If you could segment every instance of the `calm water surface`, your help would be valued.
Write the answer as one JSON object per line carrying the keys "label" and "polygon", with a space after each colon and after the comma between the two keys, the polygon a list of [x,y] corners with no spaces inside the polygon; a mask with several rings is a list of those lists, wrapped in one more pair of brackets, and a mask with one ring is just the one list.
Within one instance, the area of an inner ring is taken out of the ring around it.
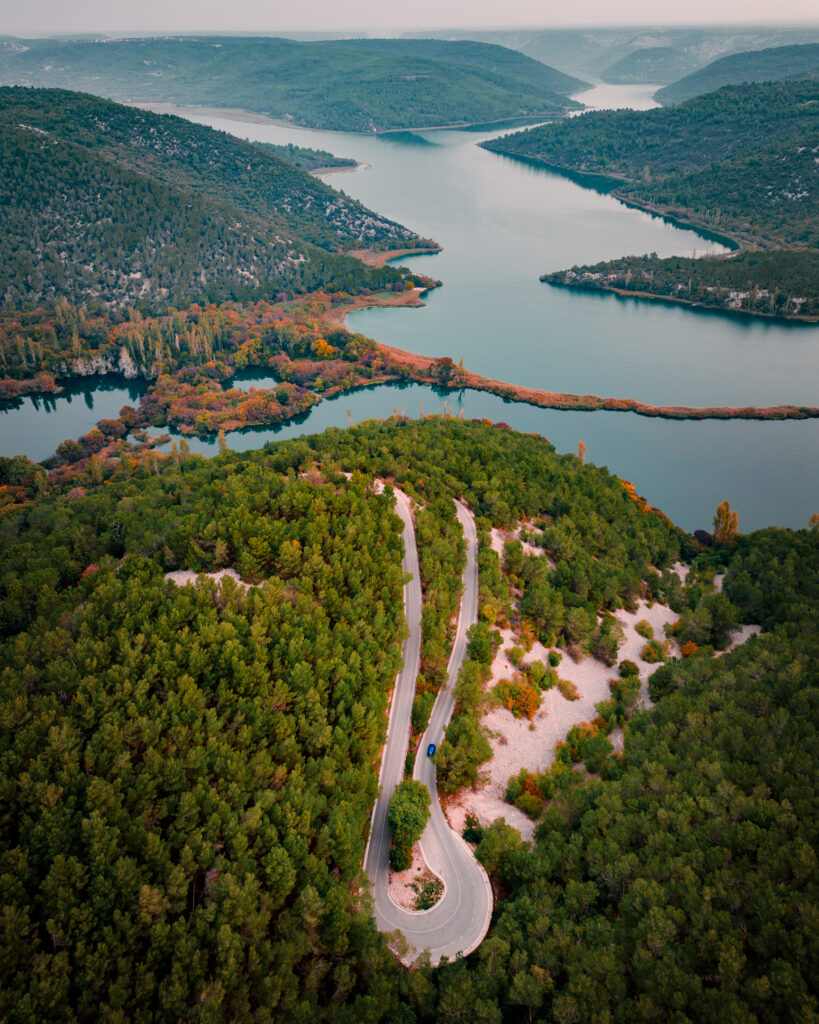
{"label": "calm water surface", "polygon": [[[666,421],[613,412],[559,412],[506,401],[491,394],[468,390],[443,394],[429,387],[410,385],[402,387],[381,385],[324,401],[302,420],[274,429],[251,429],[226,435],[230,449],[242,452],[260,447],[267,441],[287,439],[333,427],[347,427],[348,417],[356,423],[369,418],[386,418],[397,412],[413,419],[423,413],[442,413],[445,405],[453,415],[506,423],[515,430],[538,433],[548,438],[559,451],[576,451],[579,439],[587,444],[586,461],[607,466],[612,472],[633,482],[639,493],[664,510],[679,525],[688,530],[710,528],[715,507],[727,496],[740,513],[740,529],[747,531],[772,524],[802,527],[819,503],[815,477],[808,479],[803,474],[808,449],[815,454],[819,433],[816,422],[712,421]],[[187,439],[192,452],[208,455],[216,454],[216,440]],[[795,492],[795,481],[805,485]]]}
{"label": "calm water surface", "polygon": [[[187,112],[192,119],[248,139],[320,147],[365,163],[364,169],[333,175],[326,180],[373,208],[440,242],[443,253],[401,261],[444,282],[421,309],[364,310],[347,318],[349,327],[406,350],[461,359],[472,370],[531,387],[632,398],[657,404],[819,404],[819,329],[706,314],[607,296],[583,295],[539,284],[539,274],[629,253],[687,254],[723,251],[717,243],[622,205],[617,200],[548,171],[481,150],[475,143],[503,132],[447,130],[367,136],[311,131]],[[562,413],[506,403],[496,397],[469,392],[464,397],[465,415],[502,420],[517,429],[541,432],[561,450],[574,450],[580,438],[589,446],[587,458],[634,482],[641,493],[688,529],[709,525],[716,504],[727,496],[740,511],[741,529],[773,524],[803,526],[819,505],[819,422],[672,422],[611,413]],[[93,410],[85,398],[59,399],[51,416],[31,404],[0,417],[0,454],[22,451],[42,459],[65,437],[76,436],[135,397],[125,391],[93,393]],[[376,388],[323,403],[301,421],[277,431],[251,431],[228,436],[232,449],[252,448],[272,439],[346,425],[348,407],[354,419],[387,416],[404,404],[408,415],[441,410],[441,399],[428,388]],[[601,86],[579,97],[591,105],[649,108],[654,87]],[[214,446],[191,438],[192,449],[212,453]]]}
{"label": "calm water surface", "polygon": [[77,438],[89,431],[103,418],[117,418],[123,405],[137,406],[145,387],[142,381],[127,381],[119,375],[109,375],[103,378],[93,377],[63,386],[63,391],[57,396],[30,396],[7,403],[0,403],[0,456],[23,454],[36,461],[41,461],[53,454],[58,444],[69,438]]}
{"label": "calm water surface", "polygon": [[[443,253],[400,261],[411,268],[442,280],[444,286],[428,295],[424,309],[366,309],[348,317],[348,326],[388,344],[430,355],[448,355],[480,373],[531,387],[636,399],[654,404],[816,404],[819,375],[819,328],[723,316],[611,296],[576,293],[542,284],[537,279],[545,272],[628,254],[688,255],[725,249],[693,232],[677,228],[557,174],[480,149],[476,143],[504,132],[438,130],[369,136],[304,130],[196,115],[193,119],[253,140],[309,145],[356,158],[368,166],[358,171],[334,174],[326,180],[382,213],[441,243]],[[587,104],[650,106],[651,87],[600,87],[580,95]]]}

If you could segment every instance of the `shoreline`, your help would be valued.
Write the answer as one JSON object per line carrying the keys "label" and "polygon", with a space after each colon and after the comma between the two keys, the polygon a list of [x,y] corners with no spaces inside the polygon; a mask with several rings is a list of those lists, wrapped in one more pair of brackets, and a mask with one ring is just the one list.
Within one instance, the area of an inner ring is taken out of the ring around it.
{"label": "shoreline", "polygon": [[[559,411],[608,412],[626,412],[650,418],[674,420],[747,420],[772,421],[819,419],[819,407],[789,404],[770,406],[703,406],[655,405],[628,398],[601,397],[597,395],[556,392],[516,385],[467,370],[444,357],[425,356],[376,342],[377,349],[391,368],[372,378],[358,381],[348,387],[334,386],[319,394],[309,408],[277,421],[281,426],[320,404],[323,399],[380,385],[414,383],[450,391],[473,390],[496,395],[506,401]],[[325,324],[342,328],[346,314],[366,308],[415,308],[425,305],[421,297],[427,288],[418,287],[392,296],[361,296],[324,314]],[[58,396],[63,390],[58,384],[56,392],[42,390],[42,381],[18,382],[33,387],[15,397]],[[272,425],[264,423],[242,423],[241,429],[251,429]],[[193,430],[181,432],[193,436],[210,436]],[[88,376],[80,378],[62,378],[67,383],[76,379],[89,380]],[[449,375],[442,377],[442,370]]]}
{"label": "shoreline", "polygon": [[774,250],[778,247],[756,236],[715,229],[692,211],[684,212],[678,209],[633,198],[619,189],[624,186],[631,186],[639,184],[636,180],[625,175],[610,171],[577,169],[549,161],[540,157],[508,152],[492,146],[492,139],[479,144],[484,149],[520,162],[547,169],[563,176],[585,188],[594,188],[596,183],[607,186],[605,193],[628,207],[660,218],[673,226],[695,231],[708,241],[714,241],[729,248],[732,254],[744,250],[753,249]]}
{"label": "shoreline", "polygon": [[406,248],[389,250],[357,249],[346,250],[345,255],[359,260],[367,266],[378,268],[383,267],[389,262],[395,259],[424,255],[434,255],[443,251],[441,246],[430,246],[426,247]]}
{"label": "shoreline", "polygon": [[378,348],[394,362],[407,367],[416,383],[433,384],[446,390],[460,390],[466,388],[491,393],[507,400],[539,407],[568,411],[612,411],[629,412],[648,417],[677,420],[728,419],[781,420],[819,418],[819,407],[792,405],[764,406],[708,406],[704,407],[668,405],[658,406],[631,399],[605,398],[591,394],[582,395],[529,388],[487,377],[459,367],[453,367],[452,377],[444,381],[435,376],[439,360],[433,357],[422,356],[379,343]]}
{"label": "shoreline", "polygon": [[354,164],[325,167],[319,167],[311,169],[308,173],[320,179],[342,173],[351,173],[363,170],[370,169],[372,165],[357,160]]}
{"label": "shoreline", "polygon": [[758,310],[714,306],[686,298],[642,291],[625,289],[610,285],[581,284],[570,282],[549,280],[541,277],[541,281],[555,287],[570,289],[574,291],[601,294],[607,293],[626,298],[632,298],[644,301],[658,301],[681,305],[699,312],[710,313],[723,316],[764,318],[778,323],[791,323],[809,325],[819,323],[819,315],[810,316],[799,314],[786,315],[774,314]]}

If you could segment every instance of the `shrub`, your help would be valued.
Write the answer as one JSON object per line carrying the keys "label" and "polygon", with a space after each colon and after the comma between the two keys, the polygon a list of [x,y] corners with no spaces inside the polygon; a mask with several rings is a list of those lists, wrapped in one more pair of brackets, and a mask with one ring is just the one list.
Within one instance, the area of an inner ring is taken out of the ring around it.
{"label": "shrub", "polygon": [[478,622],[469,629],[468,636],[468,647],[467,652],[469,659],[473,660],[485,665],[490,665],[494,657],[494,653],[501,641],[500,633],[496,630],[490,628],[486,622]]}
{"label": "shrub", "polygon": [[654,631],[652,626],[645,618],[636,623],[635,628],[636,632],[645,639],[650,640],[654,639]]}
{"label": "shrub", "polygon": [[636,663],[630,660],[623,660],[619,666],[619,674],[622,679],[639,676],[639,668]]}
{"label": "shrub", "polygon": [[616,662],[619,645],[623,638],[623,630],[616,618],[610,614],[606,614],[602,619],[595,631],[592,644],[592,652],[594,656],[608,666],[613,666]]}
{"label": "shrub", "polygon": [[540,706],[541,698],[539,691],[532,686],[522,680],[508,681],[504,680],[498,683],[492,692],[501,705],[511,711],[516,718],[527,717],[530,721]]}
{"label": "shrub", "polygon": [[536,820],[539,818],[543,807],[543,800],[531,793],[525,792],[519,796],[515,802],[515,806],[530,817]]}
{"label": "shrub", "polygon": [[412,728],[417,733],[421,733],[426,729],[435,699],[435,693],[430,690],[417,693],[413,703],[411,719]]}
{"label": "shrub", "polygon": [[550,666],[555,668],[561,663],[562,659],[562,655],[559,651],[555,650],[550,650],[548,656],[548,661]]}
{"label": "shrub", "polygon": [[460,714],[455,716],[447,729],[445,738],[435,756],[439,788],[442,793],[451,793],[476,781],[479,765],[491,757],[492,751],[484,733],[476,719],[470,715]]}
{"label": "shrub", "polygon": [[485,868],[490,875],[494,876],[500,871],[506,858],[513,854],[526,849],[525,845],[519,833],[511,826],[507,825],[503,818],[499,818],[484,830],[482,839],[475,853],[476,858]]}
{"label": "shrub", "polygon": [[483,831],[478,818],[471,814],[467,813],[465,827],[462,833],[463,838],[468,842],[475,844],[479,843],[483,835]]}
{"label": "shrub", "polygon": [[640,681],[638,676],[629,676],[624,679],[616,680],[610,680],[610,688],[613,696],[618,705],[618,711],[621,715],[621,719],[632,709],[636,702],[640,691]]}
{"label": "shrub", "polygon": [[572,681],[561,678],[557,678],[557,685],[561,694],[566,700],[573,701],[579,699],[579,692],[576,686]]}
{"label": "shrub", "polygon": [[548,671],[545,665],[539,661],[524,665],[524,670],[532,685],[539,691],[549,687],[545,682],[548,675]]}
{"label": "shrub", "polygon": [[656,640],[650,640],[643,648],[641,652],[641,659],[650,664],[666,661],[669,652],[668,643],[666,642],[661,643]]}
{"label": "shrub", "polygon": [[443,894],[443,882],[438,878],[428,878],[426,881],[413,883],[412,887],[416,893],[416,898],[413,904],[414,910],[419,911],[430,909],[438,903]]}

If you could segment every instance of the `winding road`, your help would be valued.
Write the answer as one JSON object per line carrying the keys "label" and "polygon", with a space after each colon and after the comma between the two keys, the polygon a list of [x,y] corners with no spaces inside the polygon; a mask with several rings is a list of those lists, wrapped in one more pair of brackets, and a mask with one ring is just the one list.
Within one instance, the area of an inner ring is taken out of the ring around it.
{"label": "winding road", "polygon": [[386,813],[395,787],[402,780],[409,741],[411,713],[420,658],[421,628],[421,590],[417,548],[409,498],[396,489],[396,509],[403,522],[404,559],[402,568],[413,575],[404,590],[405,612],[410,633],[403,650],[404,663],[395,686],[380,779],[380,794],[373,811],[372,824],[364,865],[372,886],[376,922],[381,932],[401,932],[408,946],[402,960],[409,965],[426,949],[433,964],[472,952],[482,942],[490,923],[493,902],[490,881],[463,839],[449,827],[438,800],[434,764],[426,755],[428,743],[440,744],[454,708],[453,689],[466,654],[468,629],[477,621],[478,593],[477,538],[474,520],[467,508],[457,501],[457,515],[464,531],[467,548],[461,607],[446,683],[438,695],[420,746],[413,777],[426,784],[431,796],[431,816],[420,842],[425,862],[444,882],[445,892],[433,909],[413,913],[398,906],[388,892],[390,835]]}

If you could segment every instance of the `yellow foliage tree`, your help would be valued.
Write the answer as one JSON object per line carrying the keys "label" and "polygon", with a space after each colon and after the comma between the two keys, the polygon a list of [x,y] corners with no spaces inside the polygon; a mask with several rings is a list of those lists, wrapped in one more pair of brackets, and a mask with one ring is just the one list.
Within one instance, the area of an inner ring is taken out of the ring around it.
{"label": "yellow foliage tree", "polygon": [[731,510],[729,501],[725,500],[718,507],[713,522],[714,526],[713,537],[714,543],[718,545],[730,544],[736,538],[738,523],[738,512]]}

